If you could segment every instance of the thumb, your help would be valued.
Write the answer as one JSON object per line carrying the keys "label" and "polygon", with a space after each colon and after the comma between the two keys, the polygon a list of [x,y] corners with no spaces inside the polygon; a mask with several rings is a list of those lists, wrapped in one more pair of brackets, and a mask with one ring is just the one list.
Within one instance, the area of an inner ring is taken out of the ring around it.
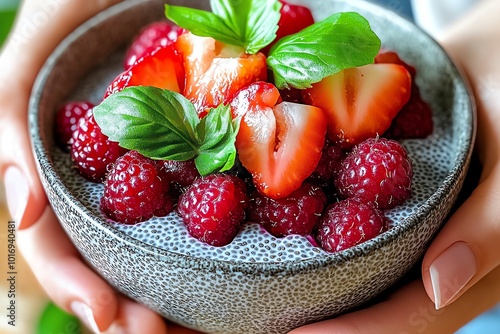
{"label": "thumb", "polygon": [[[39,178],[32,152],[27,126],[26,118],[14,113],[7,119],[2,119],[2,125],[0,125],[0,176],[4,184],[8,206],[12,218],[20,229],[27,228],[37,221],[43,212],[47,204],[46,196]],[[9,111],[4,111],[7,115]]]}
{"label": "thumb", "polygon": [[500,240],[500,217],[498,213],[498,203],[500,203],[500,194],[497,186],[500,182],[500,173],[493,172],[477,187],[469,198],[454,214],[433,242],[425,255],[422,265],[422,272],[425,289],[430,298],[434,301],[437,310],[450,304],[492,270],[500,264],[500,255],[498,251],[498,244]]}

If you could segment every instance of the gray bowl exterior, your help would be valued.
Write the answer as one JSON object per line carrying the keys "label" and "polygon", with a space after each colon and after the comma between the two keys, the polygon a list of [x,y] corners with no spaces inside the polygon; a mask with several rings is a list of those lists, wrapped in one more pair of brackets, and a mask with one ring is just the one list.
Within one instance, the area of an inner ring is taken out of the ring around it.
{"label": "gray bowl exterior", "polygon": [[[296,327],[337,315],[362,305],[392,285],[415,265],[438,230],[457,197],[467,170],[475,134],[475,116],[473,104],[460,74],[439,46],[429,37],[408,22],[389,12],[367,3],[350,0],[304,1],[320,19],[335,11],[357,11],[367,17],[382,40],[422,68],[429,68],[422,75],[425,81],[449,87],[434,99],[451,111],[440,117],[452,127],[453,143],[457,149],[456,160],[451,171],[437,191],[404,223],[395,226],[375,240],[334,255],[304,261],[273,263],[243,263],[207,260],[178,254],[149,246],[117,231],[101,221],[69,192],[54,168],[50,152],[53,143],[52,128],[55,108],[75,87],[83,76],[118,49],[123,48],[143,25],[163,17],[162,3],[158,1],[126,1],[99,15],[83,25],[65,40],[50,58],[40,74],[34,89],[30,107],[30,129],[41,178],[50,202],[64,229],[84,257],[97,272],[120,292],[148,306],[167,318],[183,325],[209,333],[227,334],[232,333],[265,334],[285,333]],[[171,2],[193,7],[208,6],[208,1],[173,1]]]}

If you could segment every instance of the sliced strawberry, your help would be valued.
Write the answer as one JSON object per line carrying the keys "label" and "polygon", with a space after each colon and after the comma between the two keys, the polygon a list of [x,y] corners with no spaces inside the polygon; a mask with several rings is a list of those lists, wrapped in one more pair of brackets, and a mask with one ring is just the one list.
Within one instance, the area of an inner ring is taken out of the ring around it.
{"label": "sliced strawberry", "polygon": [[262,82],[257,82],[243,89],[237,94],[231,104],[235,116],[242,116],[241,126],[236,141],[236,146],[241,164],[253,175],[253,181],[258,191],[264,195],[273,198],[279,198],[287,196],[300,187],[302,183],[315,169],[320,159],[325,139],[327,124],[327,117],[321,109],[311,106],[288,102],[282,102],[276,105],[280,98],[279,92],[274,85]]}
{"label": "sliced strawberry", "polygon": [[184,85],[184,71],[182,58],[172,44],[158,49],[151,54],[140,59],[131,67],[116,78],[107,89],[104,99],[112,94],[120,91],[127,87],[134,86],[152,86],[178,92],[182,92]]}
{"label": "sliced strawberry", "polygon": [[161,21],[152,23],[142,29],[138,35],[134,40],[128,50],[125,58],[124,67],[126,69],[130,68],[136,61],[150,54],[160,47],[164,47],[173,43],[177,40],[178,36],[182,34],[184,30],[176,25],[166,21]]}
{"label": "sliced strawberry", "polygon": [[416,69],[412,66],[402,60],[396,52],[385,49],[381,49],[379,53],[375,58],[375,63],[396,64],[404,66],[411,76],[413,80],[414,79],[416,75]]}
{"label": "sliced strawberry", "polygon": [[276,38],[273,43],[272,43],[261,51],[267,55],[274,44],[282,38],[289,35],[294,34],[315,23],[314,19],[310,10],[306,7],[287,3],[286,1],[280,0],[282,7],[280,11],[281,16],[278,25],[279,27],[276,33]]}
{"label": "sliced strawberry", "polygon": [[175,46],[183,56],[186,75],[186,83],[184,94],[196,107],[200,115],[204,115],[210,108],[216,107],[222,103],[229,103],[236,93],[242,88],[254,82],[267,79],[267,72],[266,57],[261,53],[250,55],[245,53],[242,48],[226,45],[208,37],[201,37],[188,33],[179,36]]}
{"label": "sliced strawberry", "polygon": [[408,72],[403,66],[394,64],[372,64],[366,66],[348,69],[326,78],[304,91],[303,95],[306,102],[318,107],[327,112],[329,125],[328,134],[329,139],[345,148],[350,147],[368,138],[383,134],[389,127],[393,119],[400,110],[409,100],[411,88],[411,78]]}

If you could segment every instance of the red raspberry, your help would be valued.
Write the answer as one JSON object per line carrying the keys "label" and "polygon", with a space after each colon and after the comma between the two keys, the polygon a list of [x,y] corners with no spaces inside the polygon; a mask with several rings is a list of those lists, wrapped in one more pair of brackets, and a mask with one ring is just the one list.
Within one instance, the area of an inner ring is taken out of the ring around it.
{"label": "red raspberry", "polygon": [[242,180],[232,175],[220,174],[214,174],[206,177],[198,178],[194,182],[179,199],[178,206],[178,211],[184,222],[190,235],[204,242],[213,246],[223,246],[229,244],[234,238],[238,232],[240,224],[245,220],[245,210],[247,202],[246,192],[246,188]]}
{"label": "red raspberry", "polygon": [[320,188],[304,183],[300,188],[285,198],[272,199],[256,193],[250,205],[249,212],[251,220],[262,224],[268,232],[277,237],[283,237],[289,235],[296,234],[305,236],[310,234],[318,222],[327,200],[325,195]]}
{"label": "red raspberry", "polygon": [[153,23],[145,27],[134,40],[128,50],[125,59],[124,68],[127,69],[135,63],[139,59],[150,54],[159,47],[164,47],[173,43],[177,40],[178,36],[182,34],[184,30],[176,25],[163,21]]}
{"label": "red raspberry", "polygon": [[322,151],[322,155],[318,164],[315,170],[310,177],[310,180],[314,183],[323,186],[327,186],[333,182],[339,171],[345,154],[341,147],[333,143],[326,142],[324,147]]}
{"label": "red raspberry", "polygon": [[378,209],[388,209],[403,203],[411,194],[411,183],[413,174],[411,161],[407,155],[406,150],[397,141],[382,138],[378,139],[369,139],[355,146],[352,152],[347,155],[342,164],[336,183],[339,193],[346,198],[354,198],[365,203],[373,203]]}
{"label": "red raspberry", "polygon": [[118,222],[126,224],[134,224],[151,218],[155,212],[164,209],[164,204],[169,205],[168,200],[166,204],[163,195],[165,192],[164,184],[158,174],[154,161],[143,156],[135,151],[129,151],[114,163],[105,181],[104,195],[101,199],[101,208],[108,217]]}
{"label": "red raspberry", "polygon": [[432,134],[434,125],[433,127],[432,111],[430,107],[421,97],[420,92],[417,86],[413,85],[411,97],[409,101],[396,116],[393,120],[389,129],[384,135],[389,138],[398,139],[420,138],[424,138]]}
{"label": "red raspberry", "polygon": [[86,112],[94,107],[94,105],[87,101],[73,101],[65,104],[59,109],[56,115],[55,122],[55,138],[60,147],[66,150],[71,146],[71,140],[73,132],[75,131],[78,125],[79,120],[85,116]]}
{"label": "red raspberry", "polygon": [[347,199],[330,205],[321,219],[317,233],[317,241],[321,248],[328,252],[337,252],[349,248],[373,238],[383,232],[387,230],[387,221],[382,211],[379,210],[368,204],[361,203],[355,200]]}
{"label": "red raspberry", "polygon": [[294,34],[313,24],[315,22],[311,12],[307,7],[287,3],[286,1],[280,0],[282,7],[280,11],[281,16],[278,25],[279,27],[276,33],[276,38],[273,43],[272,43],[261,51],[267,55],[274,44],[282,38],[289,35]]}
{"label": "red raspberry", "polygon": [[92,114],[92,110],[88,110],[86,114],[80,121],[77,128],[73,133],[71,151],[72,160],[77,167],[80,174],[89,180],[95,182],[99,182],[103,180],[107,171],[107,166],[121,156],[124,150],[115,142],[109,141],[107,136],[102,133]]}
{"label": "red raspberry", "polygon": [[163,162],[165,171],[170,177],[172,182],[182,187],[188,187],[193,183],[196,178],[200,177],[200,175],[193,160],[183,161],[176,161],[170,160]]}

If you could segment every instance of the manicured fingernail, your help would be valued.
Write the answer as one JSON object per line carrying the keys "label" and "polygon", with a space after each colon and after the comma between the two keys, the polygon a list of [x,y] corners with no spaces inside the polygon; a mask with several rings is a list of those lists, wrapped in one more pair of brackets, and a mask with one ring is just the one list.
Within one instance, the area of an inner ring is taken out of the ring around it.
{"label": "manicured fingernail", "polygon": [[29,195],[29,187],[28,182],[25,176],[18,168],[14,167],[9,167],[6,171],[4,178],[4,184],[7,198],[7,202],[11,217],[15,221],[17,226],[20,224],[25,212],[28,203]]}
{"label": "manicured fingernail", "polygon": [[475,255],[471,248],[464,242],[456,242],[447,249],[437,258],[433,262],[430,267],[430,275],[434,294],[435,306],[437,310],[442,308],[448,305],[463,289],[476,273],[477,268]]}
{"label": "manicured fingernail", "polygon": [[114,323],[109,327],[110,328],[103,333],[104,334],[126,334],[129,332],[124,328],[119,325],[120,324]]}
{"label": "manicured fingernail", "polygon": [[72,311],[82,322],[87,328],[98,334],[101,333],[94,318],[93,312],[92,311],[90,307],[83,303],[78,301],[75,301],[71,303],[70,307]]}

